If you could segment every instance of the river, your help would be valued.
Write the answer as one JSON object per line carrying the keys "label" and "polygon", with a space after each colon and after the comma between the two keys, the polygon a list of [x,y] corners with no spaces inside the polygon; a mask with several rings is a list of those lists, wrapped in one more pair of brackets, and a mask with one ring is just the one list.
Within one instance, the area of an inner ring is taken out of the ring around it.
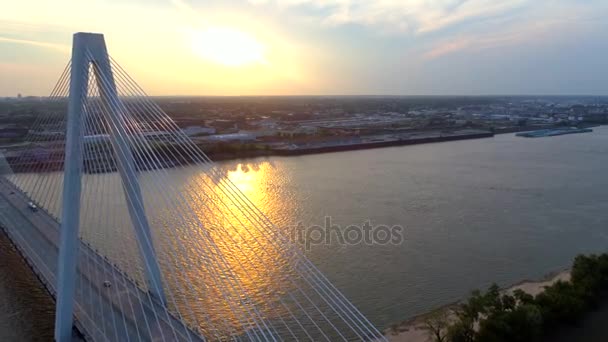
{"label": "river", "polygon": [[[577,253],[605,252],[608,242],[608,127],[596,127],[592,133],[533,139],[521,138],[509,133],[483,139],[291,157],[272,157],[218,162],[225,175],[282,229],[289,231],[299,222],[306,226],[323,224],[328,216],[336,226],[360,225],[369,220],[372,225],[403,226],[403,241],[399,244],[345,244],[312,245],[306,254],[348,298],[373,322],[381,328],[464,297],[473,289],[485,287],[494,282],[505,286],[526,279],[533,279],[568,266]],[[23,310],[36,314],[45,327],[52,326],[52,310],[33,310],[39,306],[22,300],[5,301],[15,313]],[[2,277],[0,281],[0,295],[23,294],[23,283]],[[171,170],[179,187],[191,182],[195,167]],[[33,329],[26,325],[15,329]]]}

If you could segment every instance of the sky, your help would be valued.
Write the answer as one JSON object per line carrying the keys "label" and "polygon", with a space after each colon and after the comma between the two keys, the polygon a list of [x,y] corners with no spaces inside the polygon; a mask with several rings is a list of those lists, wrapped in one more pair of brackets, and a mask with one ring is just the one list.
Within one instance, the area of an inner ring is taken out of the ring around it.
{"label": "sky", "polygon": [[104,33],[110,55],[151,95],[521,95],[529,94],[580,95],[608,95],[608,0],[215,0],[8,0],[3,2],[0,14],[0,96],[33,95],[45,96],[49,94],[70,57],[72,35],[75,31]]}

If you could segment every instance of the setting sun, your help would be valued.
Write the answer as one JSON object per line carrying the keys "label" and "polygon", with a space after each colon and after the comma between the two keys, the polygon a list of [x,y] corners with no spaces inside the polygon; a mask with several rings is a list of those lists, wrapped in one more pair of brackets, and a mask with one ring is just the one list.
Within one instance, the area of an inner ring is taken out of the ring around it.
{"label": "setting sun", "polygon": [[235,67],[258,63],[263,64],[267,63],[264,54],[264,47],[259,41],[249,34],[240,30],[228,27],[210,27],[193,35],[193,48],[201,57],[209,61],[231,67]]}

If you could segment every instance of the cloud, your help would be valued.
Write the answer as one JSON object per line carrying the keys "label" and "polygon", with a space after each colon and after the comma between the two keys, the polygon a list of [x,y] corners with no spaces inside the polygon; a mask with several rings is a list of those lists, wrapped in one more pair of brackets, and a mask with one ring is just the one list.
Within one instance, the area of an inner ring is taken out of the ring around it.
{"label": "cloud", "polygon": [[48,48],[58,50],[64,52],[68,52],[71,50],[69,46],[58,44],[40,41],[31,40],[23,39],[19,39],[4,37],[0,36],[0,42],[4,42],[11,43],[29,45]]}
{"label": "cloud", "polygon": [[541,45],[566,39],[574,40],[584,36],[586,32],[600,30],[597,19],[593,8],[572,6],[562,7],[554,6],[551,10],[539,7],[529,11],[525,14],[510,20],[498,20],[484,30],[477,27],[450,35],[441,36],[422,47],[423,57],[427,59],[434,59],[462,51],[469,53],[494,48],[520,45],[530,43],[534,49],[540,49]]}
{"label": "cloud", "polygon": [[531,0],[390,0],[250,0],[251,4],[274,5],[283,8],[292,8],[306,6],[316,9],[315,14],[321,23],[332,26],[348,24],[357,24],[375,28],[385,32],[421,34],[434,32],[472,20],[480,20],[506,14],[526,6]]}
{"label": "cloud", "polygon": [[529,27],[518,26],[516,30],[510,28],[501,32],[483,33],[472,33],[454,38],[445,39],[434,43],[432,47],[428,49],[423,53],[423,57],[427,59],[434,59],[465,50],[469,53],[493,48],[519,45],[528,42],[541,41],[548,36],[552,28],[557,28],[553,25],[532,25]]}
{"label": "cloud", "polygon": [[427,59],[435,59],[454,53],[465,50],[470,53],[493,48],[521,44],[530,41],[539,40],[541,32],[527,32],[530,34],[511,32],[504,32],[506,33],[487,35],[476,35],[461,37],[437,43],[430,49],[423,53],[423,57]]}
{"label": "cloud", "polygon": [[453,40],[445,42],[441,42],[424,53],[423,56],[428,59],[432,59],[440,57],[466,48],[472,46],[473,42],[471,38],[458,38],[457,40]]}

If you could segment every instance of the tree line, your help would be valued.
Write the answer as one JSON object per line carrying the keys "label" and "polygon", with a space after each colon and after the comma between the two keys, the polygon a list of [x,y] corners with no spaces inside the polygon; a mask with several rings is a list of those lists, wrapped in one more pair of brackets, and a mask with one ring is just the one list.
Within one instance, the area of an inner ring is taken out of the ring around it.
{"label": "tree line", "polygon": [[495,283],[485,292],[475,290],[467,301],[456,306],[451,312],[440,310],[430,315],[424,323],[433,342],[531,342],[545,340],[565,325],[573,324],[582,319],[585,314],[597,308],[605,297],[608,289],[608,253],[600,255],[580,255],[575,258],[571,271],[571,281],[558,281],[552,285],[545,287],[544,291],[535,296],[530,295],[519,289],[511,294],[501,291]]}

